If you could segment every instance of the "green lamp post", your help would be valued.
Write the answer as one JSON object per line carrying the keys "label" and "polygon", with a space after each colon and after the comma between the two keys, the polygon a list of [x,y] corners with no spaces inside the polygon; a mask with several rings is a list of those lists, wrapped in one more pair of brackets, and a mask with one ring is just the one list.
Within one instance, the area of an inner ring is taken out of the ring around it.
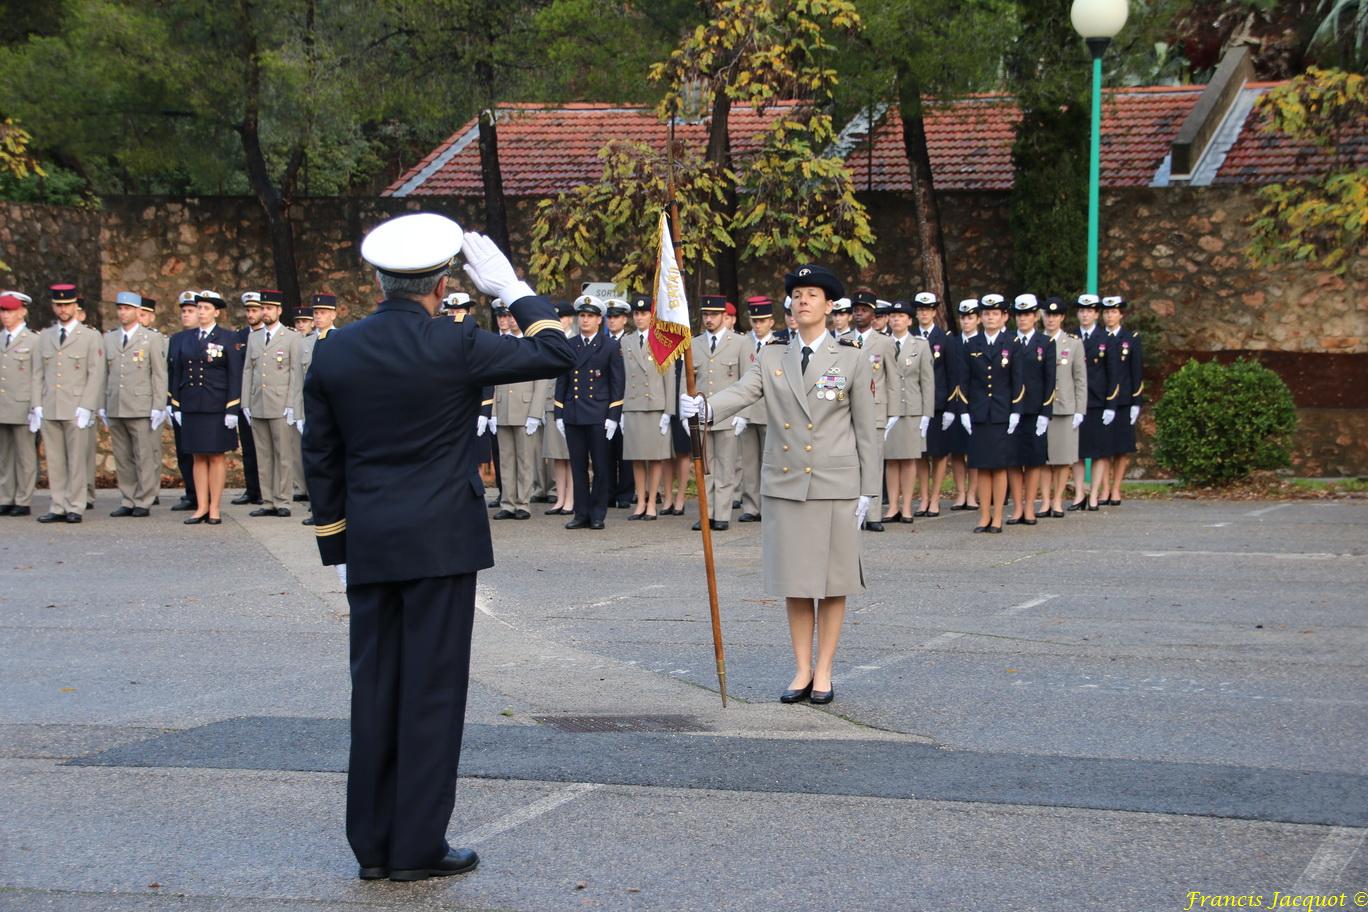
{"label": "green lamp post", "polygon": [[1089,203],[1087,269],[1087,293],[1098,294],[1100,162],[1101,107],[1102,83],[1102,57],[1111,40],[1125,25],[1128,15],[1128,0],[1073,0],[1070,13],[1073,27],[1085,40],[1092,57],[1091,138],[1089,182]]}

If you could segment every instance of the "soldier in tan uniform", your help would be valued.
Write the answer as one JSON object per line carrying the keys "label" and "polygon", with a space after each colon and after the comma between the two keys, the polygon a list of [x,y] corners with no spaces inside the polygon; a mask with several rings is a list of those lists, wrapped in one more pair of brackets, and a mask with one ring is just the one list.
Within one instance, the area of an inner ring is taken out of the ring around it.
{"label": "soldier in tan uniform", "polygon": [[[1051,405],[1047,435],[1048,473],[1042,473],[1041,485],[1042,517],[1064,518],[1063,498],[1072,467],[1078,463],[1079,429],[1084,420],[1087,404],[1087,365],[1082,339],[1063,331],[1062,325],[1067,312],[1067,303],[1059,296],[1050,296],[1042,306],[1045,334],[1054,344],[1056,362],[1054,398]],[[1075,482],[1077,491],[1083,491],[1081,464]]]}
{"label": "soldier in tan uniform", "polygon": [[[786,345],[768,344],[740,382],[706,399],[712,423],[723,423],[744,408],[763,401],[768,419],[762,486],[764,521],[762,539],[765,591],[785,597],[796,668],[793,680],[780,699],[785,702],[831,703],[834,660],[848,595],[864,591],[858,530],[880,491],[880,453],[871,388],[872,368],[865,354],[848,341],[839,342],[826,331],[825,322],[833,300],[843,295],[839,280],[822,266],[806,265],[784,278],[791,299],[798,333]],[[686,417],[704,407],[704,398],[681,395],[680,414]],[[815,625],[819,647],[814,665],[812,645]]]}
{"label": "soldier in tan uniform", "polygon": [[[725,328],[725,310],[727,303],[723,296],[702,296],[700,308],[705,331],[692,339],[692,357],[697,393],[706,397],[727,388],[739,379],[749,365],[746,345],[737,334]],[[712,530],[728,530],[739,474],[739,435],[746,425],[738,413],[725,428],[710,428],[706,442],[708,459],[707,496]],[[700,531],[703,517],[693,527]]]}
{"label": "soldier in tan uniform", "polygon": [[[855,342],[869,362],[874,386],[874,414],[876,423],[881,465],[883,461],[882,449],[888,414],[888,401],[886,368],[894,356],[894,347],[889,337],[879,331],[877,313],[880,303],[876,296],[868,291],[860,291],[851,296],[852,321],[855,327],[844,337]],[[883,532],[882,511],[875,520],[866,523],[865,531]],[[881,322],[887,323],[886,315]]]}
{"label": "soldier in tan uniform", "polygon": [[653,521],[657,519],[656,495],[661,485],[662,474],[666,463],[674,458],[671,420],[676,410],[676,372],[672,364],[662,374],[652,355],[649,340],[652,301],[648,297],[636,296],[631,303],[634,330],[622,337],[621,348],[625,369],[625,393],[623,411],[623,459],[631,463],[636,497],[635,510],[629,515],[628,520]]}
{"label": "soldier in tan uniform", "polygon": [[250,512],[250,516],[290,516],[293,451],[299,434],[294,430],[295,408],[302,396],[303,367],[301,337],[279,322],[284,300],[279,291],[261,291],[263,325],[249,337],[242,375],[243,412],[251,423],[256,445],[263,506]]}
{"label": "soldier in tan uniform", "polygon": [[[296,309],[293,319],[293,330],[300,336],[301,354],[300,379],[299,385],[301,392],[300,399],[294,403],[294,428],[297,433],[292,437],[291,458],[291,471],[293,502],[308,502],[303,471],[302,446],[304,411],[302,392],[303,379],[307,373],[318,337],[315,326],[316,306],[320,300],[329,301],[335,300],[331,294],[320,293],[312,295],[312,303],[307,306],[302,305]],[[307,517],[302,524],[313,525]]]}
{"label": "soldier in tan uniform", "polygon": [[[743,523],[762,521],[760,500],[761,469],[766,429],[766,412],[762,402],[741,411],[739,417],[745,421],[740,431],[739,442],[741,514],[737,520]],[[752,329],[744,338],[748,366],[757,362],[763,347],[773,339],[773,303],[767,296],[756,296],[746,300]]]}
{"label": "soldier in tan uniform", "polygon": [[[85,507],[88,511],[94,507],[96,498],[98,434],[98,426],[92,421],[91,433],[87,436],[86,451],[86,488]],[[76,321],[90,329],[95,329],[87,323],[88,315],[84,308],[84,297],[77,297]],[[97,409],[97,417],[100,410]]]}
{"label": "soldier in tan uniform", "polygon": [[100,334],[76,320],[77,296],[73,284],[59,284],[51,286],[52,304],[57,323],[40,333],[39,349],[42,391],[39,416],[48,468],[51,497],[50,511],[37,519],[40,523],[81,523],[87,500],[90,436],[94,434],[94,419],[104,395],[104,369]]}
{"label": "soldier in tan uniform", "polygon": [[[500,508],[491,518],[497,520],[526,520],[531,518],[529,507],[537,460],[541,459],[544,416],[552,398],[552,382],[549,378],[495,386],[493,407],[500,464],[501,488]],[[508,306],[499,301],[494,310],[500,334],[520,338],[522,333]]]}
{"label": "soldier in tan uniform", "polygon": [[31,500],[36,485],[37,465],[35,433],[39,422],[39,408],[42,393],[38,371],[39,361],[37,355],[39,336],[27,327],[27,306],[32,302],[30,297],[15,291],[0,292],[0,394],[0,516],[31,516]]}
{"label": "soldier in tan uniform", "polygon": [[913,307],[906,300],[891,302],[889,321],[893,354],[884,364],[884,381],[887,385],[888,414],[883,442],[890,515],[882,516],[882,522],[895,521],[910,524],[914,521],[913,501],[917,474],[917,461],[923,454],[930,423],[935,407],[934,359],[926,338],[910,332]]}
{"label": "soldier in tan uniform", "polygon": [[[169,364],[169,337],[155,327],[156,318],[155,311],[156,299],[142,295],[138,318],[140,325],[147,330],[160,348],[162,361]],[[162,468],[160,451],[163,432],[159,428],[154,434],[158,451],[157,486],[159,492]],[[164,395],[161,400],[163,424],[174,425],[170,418],[170,410],[166,401],[167,395],[163,390]],[[159,493],[153,497],[153,506],[160,505]]]}
{"label": "soldier in tan uniform", "polygon": [[167,356],[159,339],[141,325],[138,316],[142,308],[141,296],[128,290],[116,293],[116,311],[120,326],[104,335],[105,396],[100,415],[110,432],[121,505],[110,514],[114,517],[146,517],[160,486],[160,449],[158,432],[166,416],[163,405],[167,387]]}

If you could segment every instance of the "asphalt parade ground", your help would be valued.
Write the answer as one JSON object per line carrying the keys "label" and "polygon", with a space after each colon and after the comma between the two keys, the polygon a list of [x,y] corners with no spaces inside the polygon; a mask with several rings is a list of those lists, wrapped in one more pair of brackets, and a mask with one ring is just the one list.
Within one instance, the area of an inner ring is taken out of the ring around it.
{"label": "asphalt parade ground", "polygon": [[792,672],[782,602],[761,592],[760,525],[715,534],[732,705],[718,701],[701,550],[692,515],[634,524],[612,509],[606,531],[564,531],[562,516],[493,523],[497,567],[481,575],[465,750],[449,839],[482,854],[475,874],[408,885],[358,881],[342,827],[348,707],[346,599],[299,519],[247,518],[247,508],[226,507],[224,525],[186,527],[163,507],[147,519],[108,519],[118,497],[106,491],[80,527],[0,518],[0,910],[263,912],[267,910],[943,910],[1186,910],[1193,895],[1330,895],[1368,890],[1368,502],[1148,501],[972,536],[973,514],[953,513],[863,536],[867,594],[851,601],[829,707],[777,704]]}

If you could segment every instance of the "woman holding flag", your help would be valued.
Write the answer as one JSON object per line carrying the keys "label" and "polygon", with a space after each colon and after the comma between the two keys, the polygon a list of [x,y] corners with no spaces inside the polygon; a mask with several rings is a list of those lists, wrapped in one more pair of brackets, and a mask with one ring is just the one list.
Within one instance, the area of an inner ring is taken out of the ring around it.
{"label": "woman holding flag", "polygon": [[[768,423],[761,479],[763,566],[766,592],[785,596],[796,672],[781,702],[830,703],[834,697],[833,665],[848,596],[864,591],[858,531],[872,502],[880,496],[882,468],[869,361],[851,341],[832,338],[825,326],[834,301],[845,294],[841,280],[821,265],[805,265],[784,278],[797,328],[788,345],[766,344],[748,372],[735,384],[709,398],[680,393],[680,415],[687,418],[700,413],[710,423],[725,421],[749,406],[762,402]],[[817,633],[817,655],[813,662],[813,628]]]}

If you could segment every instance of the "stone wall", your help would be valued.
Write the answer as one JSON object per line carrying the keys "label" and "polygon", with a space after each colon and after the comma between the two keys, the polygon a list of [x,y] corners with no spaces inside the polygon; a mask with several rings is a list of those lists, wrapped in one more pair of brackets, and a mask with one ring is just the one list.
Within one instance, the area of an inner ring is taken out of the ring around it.
{"label": "stone wall", "polygon": [[99,299],[102,213],[97,210],[75,209],[0,201],[0,261],[9,266],[9,271],[0,270],[0,288],[19,290],[34,298],[28,320],[35,328],[49,325],[53,319],[47,292],[48,286],[59,282],[73,282],[87,301],[88,322],[97,326],[104,325],[98,307],[93,306]]}

